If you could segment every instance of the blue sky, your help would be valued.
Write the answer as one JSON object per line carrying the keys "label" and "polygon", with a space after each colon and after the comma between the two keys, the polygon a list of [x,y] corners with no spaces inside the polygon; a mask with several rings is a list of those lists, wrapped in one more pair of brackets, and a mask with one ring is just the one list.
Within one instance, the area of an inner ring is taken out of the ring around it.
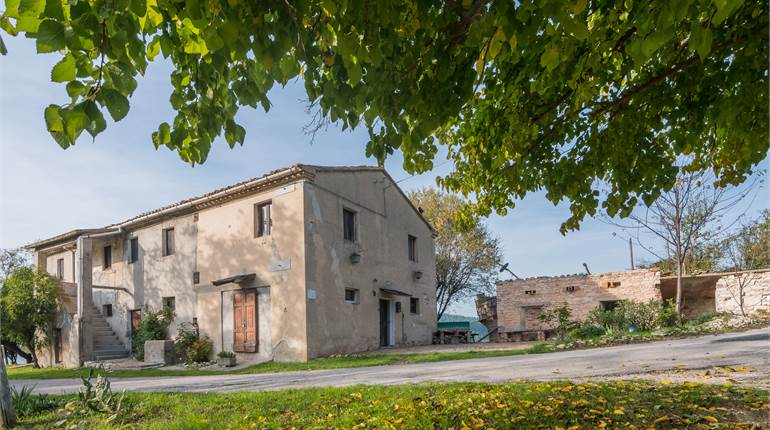
{"label": "blue sky", "polygon": [[[176,154],[165,149],[155,150],[149,137],[160,122],[173,120],[173,113],[168,102],[171,88],[168,82],[169,65],[159,61],[152,63],[131,100],[131,112],[122,122],[110,123],[94,144],[85,133],[77,145],[65,151],[59,148],[46,132],[42,112],[45,105],[67,101],[63,85],[49,83],[50,70],[59,58],[56,54],[36,55],[33,40],[3,36],[10,54],[0,58],[0,248],[12,247],[77,228],[97,227],[125,219],[135,214],[295,163],[327,165],[375,165],[376,161],[365,157],[364,146],[367,140],[366,131],[344,132],[334,126],[318,135],[313,145],[301,129],[311,118],[305,113],[304,92],[301,84],[293,83],[284,88],[277,87],[270,95],[273,107],[268,114],[245,107],[239,114],[239,121],[247,130],[245,146],[230,150],[222,139],[216,142],[205,165],[193,167],[182,162]],[[538,193],[529,196],[505,217],[494,216],[487,220],[490,230],[502,239],[505,258],[514,272],[521,277],[582,272],[583,261],[595,272],[629,269],[628,244],[612,234],[616,229],[596,220],[586,220],[580,231],[561,236],[558,227],[569,215],[566,205],[554,206]],[[453,166],[438,158],[435,171],[405,180],[400,184],[406,190],[435,184],[435,176],[448,173]],[[410,177],[401,168],[401,154],[396,154],[386,162],[386,169],[398,180]],[[751,209],[751,213],[769,206],[767,189],[763,189]],[[453,307],[452,312],[476,315],[472,302]],[[653,258],[637,248],[637,261]],[[760,167],[768,169],[767,158]]]}

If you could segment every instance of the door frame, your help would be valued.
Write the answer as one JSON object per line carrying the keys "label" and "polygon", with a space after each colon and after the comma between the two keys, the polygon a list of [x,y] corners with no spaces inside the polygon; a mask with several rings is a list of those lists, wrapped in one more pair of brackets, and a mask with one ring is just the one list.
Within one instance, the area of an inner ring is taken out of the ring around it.
{"label": "door frame", "polygon": [[[394,299],[380,298],[378,302],[378,337],[380,337],[380,347],[390,347],[395,346],[395,314]],[[382,322],[380,313],[381,311],[381,304],[383,301],[387,303],[387,330],[386,328],[387,338],[384,346],[381,338],[382,330]]]}

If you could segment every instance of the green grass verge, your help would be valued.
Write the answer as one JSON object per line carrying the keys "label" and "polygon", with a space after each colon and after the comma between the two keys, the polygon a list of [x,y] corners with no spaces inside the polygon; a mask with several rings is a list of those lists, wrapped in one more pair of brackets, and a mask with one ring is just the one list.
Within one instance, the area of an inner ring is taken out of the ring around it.
{"label": "green grass verge", "polygon": [[[336,357],[321,358],[302,363],[267,362],[236,370],[181,369],[177,370],[152,369],[132,370],[117,370],[110,372],[110,377],[144,377],[167,376],[190,376],[232,374],[251,374],[330,369],[388,365],[399,364],[433,362],[516,355],[543,352],[547,350],[541,343],[530,348],[493,351],[442,352],[411,354],[369,355],[352,355]],[[88,375],[88,369],[41,368],[37,369],[27,366],[13,367],[8,367],[8,379],[43,379],[76,378]]]}
{"label": "green grass verge", "polygon": [[213,394],[173,393],[127,394],[121,414],[111,422],[103,413],[69,417],[62,423],[62,411],[52,411],[23,418],[22,425],[26,428],[66,428],[77,423],[77,429],[131,428],[154,429],[349,428],[427,428],[639,428],[757,428],[768,421],[768,391],[730,386],[687,384],[662,384],[638,381],[617,382],[576,384],[567,382],[537,383],[527,382],[499,385],[465,384],[392,386],[363,386],[248,393]]}

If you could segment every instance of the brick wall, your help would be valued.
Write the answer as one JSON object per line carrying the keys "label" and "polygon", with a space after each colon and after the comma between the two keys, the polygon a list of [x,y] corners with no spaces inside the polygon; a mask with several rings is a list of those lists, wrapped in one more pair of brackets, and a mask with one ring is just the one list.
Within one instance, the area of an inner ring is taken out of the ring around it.
{"label": "brick wall", "polygon": [[604,301],[631,300],[641,302],[661,299],[659,284],[660,280],[660,272],[656,269],[642,269],[622,272],[613,272],[594,275],[573,275],[557,277],[543,277],[504,281],[497,283],[497,308],[498,322],[502,332],[540,329],[540,322],[537,318],[539,306],[543,309],[550,305],[557,306],[565,302],[571,307],[573,319],[584,320],[590,312]]}

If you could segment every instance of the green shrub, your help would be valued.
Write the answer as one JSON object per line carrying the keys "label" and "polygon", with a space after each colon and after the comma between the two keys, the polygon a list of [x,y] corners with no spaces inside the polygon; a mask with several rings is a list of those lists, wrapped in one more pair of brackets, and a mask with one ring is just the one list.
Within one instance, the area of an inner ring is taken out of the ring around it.
{"label": "green shrub", "polygon": [[191,363],[192,361],[190,357],[192,348],[195,342],[199,340],[199,334],[193,327],[191,324],[185,322],[179,325],[177,329],[177,335],[175,341],[175,350],[180,359],[186,363]]}
{"label": "green shrub", "polygon": [[139,329],[132,334],[132,349],[136,358],[143,362],[144,354],[144,342],[150,340],[165,340],[168,336],[168,328],[174,317],[174,311],[167,307],[160,311],[154,312],[147,308],[144,311],[139,325]]}
{"label": "green shrub", "polygon": [[588,324],[579,327],[569,332],[567,336],[568,339],[590,339],[599,337],[605,334],[606,330],[602,327],[596,325]]}
{"label": "green shrub", "polygon": [[47,411],[57,408],[61,404],[59,400],[52,398],[45,394],[33,394],[34,387],[24,385],[19,391],[15,387],[11,387],[11,392],[12,402],[15,408],[16,413],[19,418],[29,417]]}
{"label": "green shrub", "polygon": [[647,331],[662,327],[667,327],[676,324],[679,318],[674,308],[670,302],[666,302],[652,301],[645,303],[624,300],[619,302],[617,306],[610,310],[605,310],[601,305],[590,312],[588,319],[590,323],[602,327],[609,332],[628,331],[633,326],[642,331]]}
{"label": "green shrub", "polygon": [[217,355],[218,357],[223,358],[232,358],[236,357],[235,353],[230,351],[220,351]]}
{"label": "green shrub", "polygon": [[213,344],[208,336],[204,336],[199,339],[195,341],[192,345],[190,349],[190,361],[194,363],[204,363],[209,361],[213,348]]}
{"label": "green shrub", "polygon": [[565,302],[560,305],[547,307],[538,318],[545,324],[554,330],[559,339],[563,339],[567,333],[578,325],[571,317],[571,309],[568,304]]}

